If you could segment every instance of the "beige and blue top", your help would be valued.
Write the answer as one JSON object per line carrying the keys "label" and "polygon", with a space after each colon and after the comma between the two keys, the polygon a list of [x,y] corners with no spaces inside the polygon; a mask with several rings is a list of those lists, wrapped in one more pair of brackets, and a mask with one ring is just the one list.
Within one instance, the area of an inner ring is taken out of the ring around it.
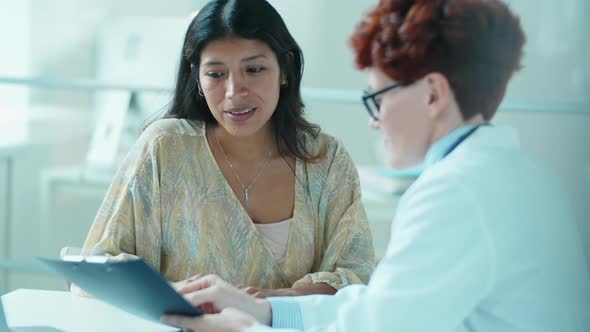
{"label": "beige and blue top", "polygon": [[288,237],[287,252],[283,258],[277,259],[230,187],[211,152],[205,135],[206,127],[202,122],[179,119],[165,119],[154,122],[146,129],[130,152],[111,185],[94,221],[83,247],[83,255],[106,255],[124,258],[130,255],[142,257],[169,280],[177,281],[199,274],[215,273],[234,284],[247,285],[271,289],[293,287],[316,283],[326,283],[337,289],[356,283],[367,283],[375,264],[374,251],[368,221],[362,204],[358,174],[349,154],[338,140],[322,132],[317,139],[306,137],[305,142],[314,152],[323,147],[327,154],[315,164],[296,159],[295,200],[293,218]]}

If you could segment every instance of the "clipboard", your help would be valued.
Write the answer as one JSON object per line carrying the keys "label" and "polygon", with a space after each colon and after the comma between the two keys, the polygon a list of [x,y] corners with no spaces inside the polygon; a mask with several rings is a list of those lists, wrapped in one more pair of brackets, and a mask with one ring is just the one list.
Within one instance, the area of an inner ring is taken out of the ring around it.
{"label": "clipboard", "polygon": [[165,314],[174,314],[186,316],[201,316],[203,311],[194,307],[172,288],[162,275],[150,267],[142,258],[125,261],[115,262],[108,262],[108,258],[97,256],[84,258],[76,255],[77,259],[69,260],[62,260],[37,257],[54,272],[61,277],[73,283],[96,298],[139,317],[160,323],[160,317]]}

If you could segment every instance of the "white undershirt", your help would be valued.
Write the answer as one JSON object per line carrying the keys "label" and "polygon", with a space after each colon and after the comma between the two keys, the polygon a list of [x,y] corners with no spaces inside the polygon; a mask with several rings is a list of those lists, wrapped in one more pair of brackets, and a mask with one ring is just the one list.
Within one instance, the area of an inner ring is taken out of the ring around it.
{"label": "white undershirt", "polygon": [[290,226],[292,222],[292,218],[286,220],[274,223],[264,224],[255,224],[255,226],[266,242],[275,258],[279,260],[285,256],[287,251],[288,238],[289,234]]}

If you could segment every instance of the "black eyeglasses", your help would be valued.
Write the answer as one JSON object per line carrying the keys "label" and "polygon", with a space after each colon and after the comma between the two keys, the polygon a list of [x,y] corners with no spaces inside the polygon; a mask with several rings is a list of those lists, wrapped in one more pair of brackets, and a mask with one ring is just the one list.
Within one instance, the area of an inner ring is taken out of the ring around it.
{"label": "black eyeglasses", "polygon": [[404,83],[398,82],[372,93],[365,91],[362,100],[369,114],[375,121],[379,121],[380,104],[376,97],[381,94],[396,88],[402,85]]}

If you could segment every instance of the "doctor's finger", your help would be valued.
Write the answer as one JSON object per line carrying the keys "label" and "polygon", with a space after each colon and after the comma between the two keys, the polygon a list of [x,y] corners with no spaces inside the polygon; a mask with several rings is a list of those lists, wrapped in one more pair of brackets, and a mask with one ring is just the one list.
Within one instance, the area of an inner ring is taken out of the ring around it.
{"label": "doctor's finger", "polygon": [[160,319],[163,323],[181,328],[190,330],[194,322],[198,318],[176,315],[165,315],[160,318]]}

